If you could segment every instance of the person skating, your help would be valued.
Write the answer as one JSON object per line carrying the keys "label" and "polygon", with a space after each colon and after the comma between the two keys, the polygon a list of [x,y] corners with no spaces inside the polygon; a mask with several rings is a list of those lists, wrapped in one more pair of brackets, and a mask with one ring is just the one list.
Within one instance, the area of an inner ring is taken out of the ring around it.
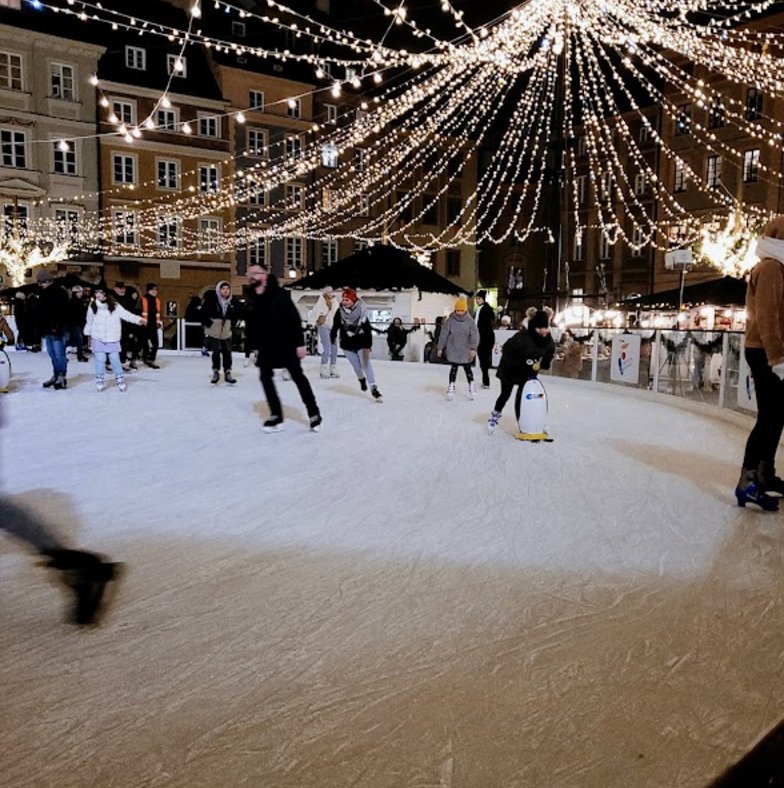
{"label": "person skating", "polygon": [[409,329],[404,328],[400,317],[395,317],[390,325],[385,329],[371,328],[375,333],[386,334],[387,338],[387,344],[391,360],[396,361],[402,361],[403,357],[402,353],[407,343],[409,333],[420,329],[418,322]]}
{"label": "person skating", "polygon": [[71,290],[71,296],[69,302],[69,318],[68,322],[69,344],[75,348],[78,361],[87,363],[88,359],[85,353],[85,343],[83,329],[85,324],[88,305],[88,299],[84,298],[83,286],[75,285]]}
{"label": "person skating", "polygon": [[247,268],[251,308],[248,312],[248,321],[246,326],[252,346],[257,350],[257,365],[260,371],[260,379],[270,410],[270,416],[264,423],[264,430],[268,432],[279,432],[284,423],[283,410],[274,382],[274,369],[281,368],[286,369],[298,390],[307,411],[311,431],[320,431],[322,423],[322,418],[310,384],[302,369],[301,360],[307,355],[300,317],[288,292],[280,288],[276,277],[268,272],[266,266],[254,264]]}
{"label": "person skating", "polygon": [[752,503],[767,511],[778,510],[778,500],[768,493],[784,494],[784,481],[776,475],[775,456],[784,426],[784,215],[769,220],[757,242],[756,253],[760,260],[750,273],[745,305],[747,314],[745,356],[754,383],[757,405],[757,417],[746,444],[740,478],[734,491],[739,507]]}
{"label": "person skating", "polygon": [[91,338],[91,347],[94,357],[96,388],[99,392],[105,390],[105,368],[107,356],[119,390],[124,393],[127,388],[120,356],[122,329],[122,321],[137,325],[144,326],[144,318],[133,314],[116,302],[114,293],[105,286],[100,285],[95,288],[94,299],[88,309],[84,334]]}
{"label": "person skating", "polygon": [[335,315],[339,306],[332,287],[326,287],[323,291],[312,310],[311,317],[317,328],[319,338],[322,348],[320,378],[340,378],[337,369],[337,343],[332,340],[331,335]]}
{"label": "person skating", "polygon": [[158,338],[158,330],[162,328],[161,307],[157,284],[148,282],[145,294],[142,298],[142,316],[145,320],[146,327],[142,333],[142,359],[144,364],[153,369],[159,369],[156,360],[159,343]]}
{"label": "person skating", "polygon": [[67,388],[67,362],[66,348],[68,340],[69,300],[68,294],[45,268],[37,272],[36,279],[40,289],[40,298],[37,313],[41,336],[45,337],[45,345],[52,364],[52,377],[41,385],[45,388],[53,388],[58,390]]}
{"label": "person skating", "polygon": [[499,422],[503,410],[516,384],[518,389],[515,401],[515,411],[518,422],[520,417],[521,400],[523,387],[528,379],[535,377],[540,369],[549,369],[555,352],[555,346],[550,331],[551,310],[547,308],[539,310],[532,306],[527,312],[526,326],[504,343],[501,358],[496,375],[501,382],[501,391],[488,421],[488,433],[493,434]]}
{"label": "person skating", "polygon": [[372,346],[372,333],[366,306],[354,289],[348,288],[343,291],[340,306],[334,318],[331,339],[333,343],[339,338],[341,348],[356,374],[362,391],[367,391],[369,386],[372,397],[377,401],[381,402],[382,396],[376,384],[374,372],[370,358]]}
{"label": "person skating", "polygon": [[[137,361],[139,356],[140,342],[140,335],[144,329],[139,330],[132,324],[122,321],[122,329],[120,359],[126,371],[137,371]],[[135,287],[128,285],[123,281],[116,281],[113,289],[117,303],[131,313],[140,316],[142,312],[142,306],[138,291]]]}
{"label": "person skating", "polygon": [[223,367],[225,381],[230,384],[235,384],[236,380],[232,374],[232,350],[231,346],[234,326],[239,318],[239,312],[232,302],[232,293],[229,281],[223,280],[217,283],[215,290],[206,294],[200,311],[201,321],[205,329],[206,343],[212,355],[212,374],[211,383],[218,384],[220,377],[221,362]]}
{"label": "person skating", "polygon": [[455,300],[454,310],[446,320],[439,336],[437,355],[445,359],[450,366],[446,399],[453,400],[458,369],[463,367],[468,384],[469,398],[473,399],[475,395],[475,385],[471,366],[476,356],[476,351],[479,339],[476,324],[472,318],[468,315],[466,299],[462,297]]}
{"label": "person skating", "polygon": [[486,290],[480,290],[476,292],[475,300],[477,307],[475,318],[479,336],[479,341],[477,349],[477,355],[482,377],[482,388],[486,389],[490,387],[489,371],[492,363],[492,354],[495,341],[494,325],[495,321],[495,314],[491,306],[486,302]]}

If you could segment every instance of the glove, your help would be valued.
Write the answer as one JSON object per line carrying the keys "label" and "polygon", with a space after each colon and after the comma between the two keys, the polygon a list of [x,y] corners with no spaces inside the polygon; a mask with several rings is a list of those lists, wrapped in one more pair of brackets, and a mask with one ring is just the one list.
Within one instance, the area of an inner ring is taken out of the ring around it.
{"label": "glove", "polygon": [[781,380],[784,381],[784,362],[774,365],[772,368],[773,373]]}

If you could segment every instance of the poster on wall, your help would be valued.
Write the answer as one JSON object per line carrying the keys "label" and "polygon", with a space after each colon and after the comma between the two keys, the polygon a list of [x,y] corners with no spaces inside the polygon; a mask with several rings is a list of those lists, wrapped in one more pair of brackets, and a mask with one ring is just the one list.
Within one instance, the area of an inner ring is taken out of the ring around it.
{"label": "poster on wall", "polygon": [[639,379],[640,359],[641,337],[637,334],[622,334],[613,338],[612,343],[610,374],[610,379],[615,382],[620,382],[637,385]]}
{"label": "poster on wall", "polygon": [[745,357],[745,341],[742,341],[740,350],[738,376],[737,397],[737,405],[741,408],[753,411],[757,411],[754,383],[747,363]]}

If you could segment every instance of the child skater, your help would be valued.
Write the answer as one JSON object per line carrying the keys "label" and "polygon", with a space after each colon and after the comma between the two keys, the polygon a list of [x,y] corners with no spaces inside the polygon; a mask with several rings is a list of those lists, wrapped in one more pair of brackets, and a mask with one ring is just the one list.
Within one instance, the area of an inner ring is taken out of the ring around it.
{"label": "child skater", "polygon": [[348,288],[343,291],[339,309],[334,316],[330,338],[333,345],[340,334],[340,345],[357,376],[362,391],[367,391],[369,385],[371,394],[376,401],[381,401],[382,396],[376,385],[370,357],[372,346],[372,335],[366,307],[354,289]]}
{"label": "child skater", "polygon": [[479,339],[476,323],[467,311],[467,301],[463,296],[455,301],[454,310],[444,323],[438,341],[437,356],[444,359],[451,364],[446,399],[452,401],[455,390],[455,383],[459,367],[463,367],[468,383],[469,398],[473,400],[476,391],[471,366],[475,358]]}
{"label": "child skater", "polygon": [[515,400],[515,411],[518,422],[520,417],[521,400],[523,387],[527,380],[536,376],[539,369],[549,369],[555,352],[555,346],[550,333],[550,322],[552,310],[546,307],[541,310],[531,307],[526,312],[528,325],[520,330],[503,345],[501,358],[496,375],[501,380],[501,391],[488,422],[488,433],[493,434],[501,417],[501,413],[510,396],[515,385],[519,386]]}
{"label": "child skater", "polygon": [[100,285],[95,288],[94,299],[87,311],[87,318],[84,334],[91,337],[91,345],[94,356],[96,388],[99,392],[106,388],[104,372],[107,356],[116,379],[118,389],[123,392],[127,389],[119,354],[122,334],[122,321],[142,325],[146,324],[145,319],[128,311],[116,302],[114,293],[105,286]]}

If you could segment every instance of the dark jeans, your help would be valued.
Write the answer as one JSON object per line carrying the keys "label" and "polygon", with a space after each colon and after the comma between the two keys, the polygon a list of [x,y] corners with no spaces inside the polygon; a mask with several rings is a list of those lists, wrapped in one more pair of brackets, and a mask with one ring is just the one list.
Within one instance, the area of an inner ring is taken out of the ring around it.
{"label": "dark jeans", "polygon": [[222,361],[224,371],[229,372],[232,368],[232,362],[231,339],[221,339],[206,337],[207,345],[212,351],[212,369],[216,371],[220,371]]}
{"label": "dark jeans", "polygon": [[69,327],[69,344],[76,349],[77,357],[83,356],[84,352],[84,337],[82,327],[77,324]]}
{"label": "dark jeans", "polygon": [[457,364],[453,363],[450,368],[449,377],[449,382],[453,384],[456,380],[459,368],[462,367],[465,372],[466,378],[469,383],[473,382],[473,372],[470,364]]}
{"label": "dark jeans", "polygon": [[[311,386],[302,369],[300,359],[294,354],[291,359],[285,366],[292,380],[295,384],[309,416],[319,415],[319,410]],[[283,418],[282,407],[274,382],[274,368],[264,363],[263,358],[258,361],[260,372],[260,379],[270,410],[271,416]]]}
{"label": "dark jeans", "polygon": [[153,326],[143,327],[141,336],[142,344],[142,358],[146,361],[155,361],[158,349],[158,331],[157,326]]}
{"label": "dark jeans", "polygon": [[139,351],[139,343],[137,331],[132,325],[123,321],[121,328],[121,344],[120,359],[123,364],[129,359],[134,362],[138,359]]}
{"label": "dark jeans", "polygon": [[395,360],[402,357],[402,352],[405,347],[406,342],[400,343],[388,342],[388,347],[391,358]]}
{"label": "dark jeans", "polygon": [[67,365],[66,348],[69,337],[69,331],[65,330],[57,334],[47,334],[45,338],[45,343],[47,352],[52,362],[53,371],[54,375],[61,375],[65,376],[67,373]]}
{"label": "dark jeans", "polygon": [[[501,381],[501,391],[497,399],[494,410],[500,414],[509,399],[516,384]],[[520,419],[521,405],[523,386],[518,384],[517,393],[515,399],[515,413],[518,423]]]}
{"label": "dark jeans", "polygon": [[745,355],[755,387],[757,406],[757,417],[756,422],[748,438],[745,451],[743,466],[748,469],[757,470],[760,462],[764,462],[772,472],[775,467],[775,456],[784,426],[784,384],[772,370],[768,363],[765,351],[759,348],[746,348]]}
{"label": "dark jeans", "polygon": [[491,369],[493,342],[487,343],[480,342],[477,349],[477,355],[482,377],[482,386],[489,386],[490,384],[489,370]]}

